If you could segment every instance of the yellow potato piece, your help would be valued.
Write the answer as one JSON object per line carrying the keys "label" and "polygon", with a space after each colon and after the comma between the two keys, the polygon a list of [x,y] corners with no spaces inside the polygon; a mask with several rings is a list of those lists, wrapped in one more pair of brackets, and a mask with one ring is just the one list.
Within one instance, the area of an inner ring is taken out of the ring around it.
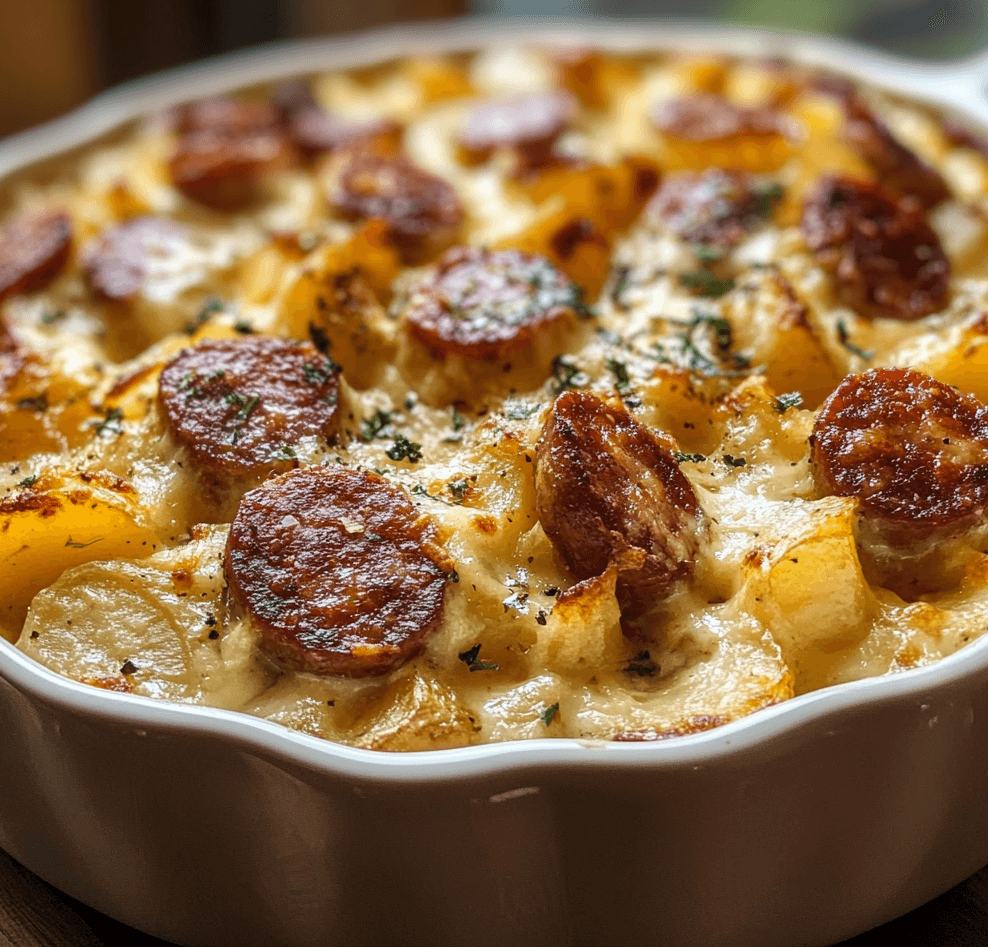
{"label": "yellow potato piece", "polygon": [[3,603],[0,613],[0,630],[9,641],[16,638],[32,599],[40,590],[51,585],[67,568],[97,560],[145,558],[160,546],[159,538],[147,524],[145,514],[131,485],[110,474],[67,473],[42,475],[32,484],[0,501],[0,599]]}

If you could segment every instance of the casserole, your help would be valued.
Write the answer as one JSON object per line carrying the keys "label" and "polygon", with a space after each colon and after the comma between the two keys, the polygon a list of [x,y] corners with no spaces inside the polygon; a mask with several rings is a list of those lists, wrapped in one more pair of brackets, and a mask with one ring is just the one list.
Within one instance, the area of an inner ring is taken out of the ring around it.
{"label": "casserole", "polygon": [[[988,859],[988,827],[981,812],[986,778],[980,747],[985,714],[983,641],[932,668],[814,693],[710,733],[642,747],[547,740],[388,757],[321,743],[239,715],[104,695],[47,673],[5,644],[0,655],[0,710],[4,725],[1,845],[29,867],[79,899],[160,937],[201,944],[358,944],[413,934],[416,942],[756,944],[830,943],[900,914],[962,879]],[[207,69],[182,72],[110,94],[71,118],[13,141],[0,160],[0,172],[12,173],[43,157],[59,155],[152,108],[293,73],[359,64],[403,52],[468,48],[490,40],[488,27],[468,25],[374,34],[357,40],[268,50]],[[938,105],[967,103],[966,118],[986,118],[971,94],[979,66],[913,68],[836,44],[713,30],[651,28],[652,43],[614,23],[593,36],[599,46],[725,49],[778,54],[835,68]],[[580,36],[575,26],[554,32],[512,25],[501,32],[506,41],[560,42]]]}

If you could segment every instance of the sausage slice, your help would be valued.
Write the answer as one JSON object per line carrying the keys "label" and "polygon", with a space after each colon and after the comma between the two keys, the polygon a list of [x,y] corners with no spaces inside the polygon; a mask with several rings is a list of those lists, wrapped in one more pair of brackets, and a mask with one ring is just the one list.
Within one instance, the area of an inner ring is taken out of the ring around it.
{"label": "sausage slice", "polygon": [[355,676],[386,672],[415,654],[441,622],[450,563],[437,542],[433,522],[418,513],[405,492],[376,474],[337,466],[297,469],[245,494],[232,524],[226,549],[225,572],[232,598],[249,614],[260,631],[262,650],[276,662],[299,671]]}
{"label": "sausage slice", "polygon": [[23,213],[7,223],[0,231],[0,300],[12,295],[41,288],[57,274],[68,260],[72,239],[72,225],[69,216],[61,210],[48,210],[43,212]]}
{"label": "sausage slice", "polygon": [[175,186],[193,200],[217,210],[232,211],[250,206],[262,196],[273,174],[292,162],[293,151],[276,109],[266,104],[224,98],[216,98],[193,103],[179,111],[177,125],[179,139],[169,164],[172,180]]}
{"label": "sausage slice", "polygon": [[454,188],[442,179],[418,167],[404,157],[383,155],[354,147],[347,150],[330,175],[329,199],[336,212],[346,219],[360,221],[379,219],[387,224],[390,237],[408,264],[424,262],[446,249],[458,237],[464,218],[463,209]]}
{"label": "sausage slice", "polygon": [[779,116],[774,110],[763,107],[747,107],[736,104],[719,95],[711,93],[696,93],[661,102],[652,112],[652,122],[659,131],[675,139],[697,143],[722,141],[740,137],[757,137],[777,135],[782,131]]}
{"label": "sausage slice", "polygon": [[936,537],[943,538],[958,535],[983,520],[988,503],[988,409],[975,398],[911,369],[880,368],[844,378],[820,409],[815,423],[812,440],[812,461],[818,482],[826,492],[859,500],[861,513],[889,543],[900,546]]}
{"label": "sausage slice", "polygon": [[544,163],[557,140],[571,125],[577,113],[576,101],[572,95],[562,89],[507,97],[484,103],[471,114],[459,137],[460,152],[468,163],[477,163],[487,160],[496,149],[512,148],[530,164]]}
{"label": "sausage slice", "polygon": [[698,245],[726,251],[740,243],[748,233],[764,222],[771,212],[773,204],[781,197],[781,190],[776,186],[756,182],[751,176],[729,170],[710,168],[698,174],[686,172],[665,177],[648,210],[662,219],[671,230],[683,239]]}
{"label": "sausage slice", "polygon": [[843,303],[865,316],[913,321],[942,309],[947,302],[949,285],[949,262],[938,238],[917,206],[908,200],[898,201],[877,184],[826,175],[806,198],[801,224],[804,239],[823,267],[833,273],[838,296]]}
{"label": "sausage slice", "polygon": [[186,350],[166,366],[160,375],[158,401],[165,423],[176,442],[188,450],[198,467],[221,480],[255,477],[294,466],[294,446],[305,436],[335,437],[339,424],[339,368],[308,342],[301,343],[262,336],[250,336],[234,339],[208,340]]}
{"label": "sausage slice", "polygon": [[117,301],[131,300],[140,292],[148,275],[149,265],[153,265],[154,259],[180,252],[188,237],[188,228],[168,218],[145,216],[109,228],[101,233],[83,252],[82,263],[91,287],[102,298]]}
{"label": "sausage slice", "polygon": [[410,335],[431,350],[441,355],[453,354],[472,359],[496,361],[532,343],[539,334],[568,319],[586,314],[580,289],[545,258],[514,250],[489,251],[477,248],[456,248],[449,251],[413,293],[405,312],[405,324]]}
{"label": "sausage slice", "polygon": [[535,485],[537,510],[543,528],[579,580],[599,575],[614,561],[619,568],[618,595],[623,609],[635,612],[669,596],[676,583],[691,576],[702,530],[701,513],[695,492],[669,451],[621,405],[603,401],[588,391],[566,391],[555,400],[536,449]]}

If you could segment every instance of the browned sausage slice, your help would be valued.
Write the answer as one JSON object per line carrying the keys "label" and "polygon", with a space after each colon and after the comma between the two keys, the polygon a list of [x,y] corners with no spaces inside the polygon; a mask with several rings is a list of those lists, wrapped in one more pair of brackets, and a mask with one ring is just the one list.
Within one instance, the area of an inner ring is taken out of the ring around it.
{"label": "browned sausage slice", "polygon": [[757,183],[751,176],[734,171],[711,168],[698,174],[684,173],[667,176],[649,206],[650,213],[657,214],[673,232],[683,239],[698,245],[724,250],[732,248],[769,216],[774,202],[782,196],[778,186]]}
{"label": "browned sausage slice", "polygon": [[988,410],[980,402],[924,374],[910,369],[880,368],[844,378],[820,409],[813,430],[812,459],[817,479],[828,493],[859,499],[861,512],[891,544],[904,545],[934,537],[943,538],[959,534],[983,520],[988,503]]}
{"label": "browned sausage slice", "polygon": [[249,614],[261,633],[261,649],[279,664],[302,671],[355,676],[384,672],[413,656],[440,624],[451,563],[436,541],[436,531],[430,520],[417,512],[405,492],[375,474],[337,466],[298,469],[245,494],[232,524],[226,549],[225,573],[233,599]]}
{"label": "browned sausage slice", "polygon": [[485,161],[497,148],[511,148],[524,157],[527,164],[543,162],[558,138],[572,124],[577,112],[576,100],[568,92],[557,90],[512,96],[484,103],[473,111],[461,132],[459,140],[462,156],[469,162]]}
{"label": "browned sausage slice", "polygon": [[661,102],[652,112],[652,121],[658,130],[670,137],[689,142],[714,142],[742,136],[756,136],[775,135],[782,132],[780,117],[774,110],[763,107],[744,107],[713,93],[696,93]]}
{"label": "browned sausage slice", "polygon": [[801,224],[805,240],[822,265],[834,274],[837,293],[840,301],[863,315],[907,321],[916,320],[945,307],[949,286],[949,262],[938,238],[916,205],[906,200],[898,201],[876,184],[832,176],[822,178],[806,199]]}
{"label": "browned sausage slice", "polygon": [[169,165],[172,180],[176,187],[193,200],[215,209],[231,211],[245,208],[260,198],[274,173],[288,165],[293,157],[293,149],[282,126],[279,113],[273,107],[259,103],[220,98],[194,103],[179,111],[177,125],[179,139]]}
{"label": "browned sausage slice", "polygon": [[148,261],[180,252],[188,237],[188,228],[167,218],[148,216],[134,219],[104,230],[82,253],[82,263],[91,286],[98,295],[106,299],[121,301],[133,299],[142,288],[148,273]]}
{"label": "browned sausage slice", "polygon": [[346,151],[330,175],[329,198],[335,210],[345,219],[361,221],[380,219],[387,224],[390,237],[407,262],[424,262],[446,249],[458,237],[463,221],[463,210],[455,189],[444,180],[418,167],[403,157],[383,155],[355,147]]}
{"label": "browned sausage slice", "polygon": [[40,288],[57,274],[68,260],[72,239],[72,224],[67,214],[59,210],[48,210],[43,212],[23,213],[6,224],[0,232],[0,300],[17,293],[26,292]]}
{"label": "browned sausage slice", "polygon": [[612,561],[619,568],[618,593],[623,609],[637,611],[668,596],[677,582],[691,575],[702,529],[701,513],[695,492],[671,454],[648,429],[631,417],[623,405],[605,402],[587,391],[566,391],[555,400],[536,450],[536,505],[543,528],[579,580],[602,574]]}
{"label": "browned sausage slice", "polygon": [[413,293],[404,315],[409,334],[439,355],[453,354],[472,359],[495,361],[531,344],[539,334],[566,319],[587,315],[579,288],[545,258],[514,250],[489,251],[477,248],[455,248],[447,253]]}
{"label": "browned sausage slice", "polygon": [[294,446],[305,436],[335,437],[339,423],[339,389],[338,368],[311,344],[260,336],[205,341],[181,353],[165,367],[160,376],[158,402],[167,426],[177,443],[187,448],[197,465],[220,479],[255,477],[293,466]]}

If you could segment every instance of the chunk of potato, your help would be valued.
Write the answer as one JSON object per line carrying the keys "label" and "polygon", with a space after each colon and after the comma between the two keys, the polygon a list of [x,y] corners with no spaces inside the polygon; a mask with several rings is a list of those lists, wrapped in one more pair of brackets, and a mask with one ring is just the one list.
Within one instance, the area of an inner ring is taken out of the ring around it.
{"label": "chunk of potato", "polygon": [[109,473],[46,473],[0,501],[0,599],[3,603],[0,621],[0,629],[11,641],[16,638],[32,598],[42,589],[50,585],[67,569],[92,560],[141,558],[151,555],[160,545],[159,538],[149,525],[146,514],[131,484]]}

